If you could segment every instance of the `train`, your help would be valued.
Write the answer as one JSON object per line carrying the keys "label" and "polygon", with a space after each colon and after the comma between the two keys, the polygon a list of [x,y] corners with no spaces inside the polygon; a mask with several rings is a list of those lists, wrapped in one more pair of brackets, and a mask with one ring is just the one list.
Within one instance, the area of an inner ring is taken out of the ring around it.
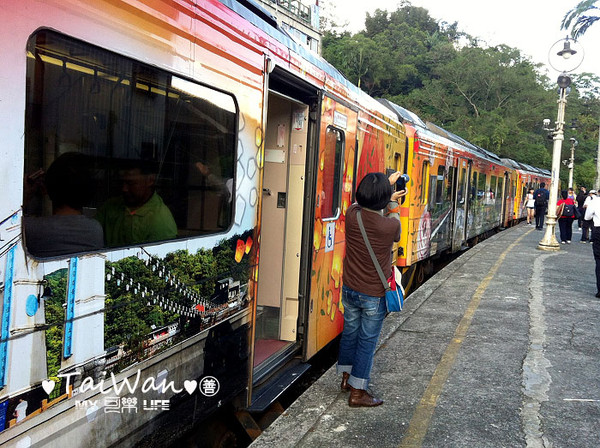
{"label": "train", "polygon": [[[216,422],[226,413],[254,428],[253,417],[266,409],[309,368],[311,360],[337,339],[343,327],[343,306],[340,300],[345,242],[344,221],[358,182],[369,172],[403,171],[410,177],[400,209],[402,238],[394,248],[394,260],[409,290],[441,255],[458,252],[495,229],[516,224],[525,216],[522,204],[526,191],[550,180],[550,172],[495,155],[389,101],[373,99],[343,77],[334,67],[288,35],[270,13],[248,0],[4,0],[0,17],[3,63],[0,67],[0,154],[0,292],[2,299],[0,350],[0,445],[20,447],[164,446],[202,422]],[[53,166],[72,153],[86,156],[75,171],[52,178],[80,201],[65,214],[48,183]],[[208,424],[197,442],[219,446],[231,435]],[[142,206],[126,196],[138,190],[152,194]],[[90,236],[100,214],[104,214],[99,245]],[[154,210],[161,210],[162,221],[148,224]],[[78,234],[74,222],[84,223],[88,233]]]}

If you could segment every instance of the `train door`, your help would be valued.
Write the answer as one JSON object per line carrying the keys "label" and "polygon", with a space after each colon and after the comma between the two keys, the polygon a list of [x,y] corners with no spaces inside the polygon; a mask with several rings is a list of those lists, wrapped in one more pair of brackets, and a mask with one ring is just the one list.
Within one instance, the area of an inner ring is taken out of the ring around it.
{"label": "train door", "polygon": [[254,342],[254,380],[258,379],[295,351],[297,347],[301,263],[306,156],[308,139],[309,106],[277,92],[269,91],[264,147],[260,250],[258,273],[258,289],[256,309],[256,324]]}
{"label": "train door", "polygon": [[457,180],[455,193],[454,227],[452,246],[452,251],[456,251],[460,249],[467,238],[468,220],[469,187],[470,171],[472,162],[464,158],[458,158]]}
{"label": "train door", "polygon": [[[319,153],[317,163],[316,180],[312,265],[310,275],[310,293],[308,307],[308,323],[304,355],[306,359],[310,358],[339,334],[343,326],[343,309],[341,305],[342,271],[342,262],[345,251],[345,212],[351,201],[352,188],[355,160],[360,160],[360,155],[355,153],[357,138],[358,113],[342,101],[324,95],[322,102],[322,108],[320,116],[319,145]],[[383,149],[383,143],[374,139],[372,149],[379,143]]]}
{"label": "train door", "polygon": [[502,200],[501,225],[505,227],[509,225],[510,221],[512,218],[513,203],[511,199],[512,198],[511,189],[512,184],[508,172],[504,172],[504,178],[502,196]]}

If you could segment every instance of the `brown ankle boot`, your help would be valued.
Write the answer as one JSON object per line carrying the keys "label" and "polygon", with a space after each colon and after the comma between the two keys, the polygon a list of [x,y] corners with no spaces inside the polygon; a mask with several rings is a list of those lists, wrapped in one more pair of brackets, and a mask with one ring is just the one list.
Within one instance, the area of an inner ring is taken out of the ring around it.
{"label": "brown ankle boot", "polygon": [[346,372],[343,372],[341,386],[341,390],[344,391],[348,391],[350,390],[350,386],[348,385],[348,381],[350,374]]}
{"label": "brown ankle boot", "polygon": [[365,390],[360,389],[356,389],[349,385],[350,389],[350,396],[348,402],[350,407],[371,407],[378,406],[383,404],[383,400],[376,398],[371,395]]}

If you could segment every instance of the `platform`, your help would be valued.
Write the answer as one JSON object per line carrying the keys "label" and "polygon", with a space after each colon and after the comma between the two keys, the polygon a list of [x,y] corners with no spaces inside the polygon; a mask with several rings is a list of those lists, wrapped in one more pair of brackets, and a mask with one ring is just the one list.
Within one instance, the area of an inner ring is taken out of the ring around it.
{"label": "platform", "polygon": [[375,358],[371,381],[374,394],[386,402],[377,408],[350,408],[347,403],[348,393],[339,390],[340,378],[333,367],[306,391],[250,447],[478,447],[600,447],[600,302],[596,294],[592,245],[579,242],[581,235],[575,223],[572,244],[562,245],[559,252],[547,252],[536,249],[544,233],[522,224],[501,232],[470,249],[435,275],[409,297],[402,312],[389,315],[385,321]]}

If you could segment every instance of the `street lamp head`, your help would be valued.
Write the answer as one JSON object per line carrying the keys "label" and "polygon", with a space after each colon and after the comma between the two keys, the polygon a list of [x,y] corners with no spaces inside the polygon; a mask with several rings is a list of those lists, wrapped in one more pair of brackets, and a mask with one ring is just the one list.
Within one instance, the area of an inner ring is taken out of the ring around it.
{"label": "street lamp head", "polygon": [[571,79],[566,73],[562,73],[558,78],[557,82],[559,87],[564,89],[565,88],[569,87],[571,83]]}
{"label": "street lamp head", "polygon": [[550,127],[551,120],[549,119],[543,119],[543,129],[546,130]]}
{"label": "street lamp head", "polygon": [[570,42],[568,36],[567,36],[564,42],[564,48],[558,52],[556,54],[564,59],[569,59],[569,58],[577,53],[577,51],[573,49],[571,49]]}
{"label": "street lamp head", "polygon": [[552,68],[563,74],[572,72],[580,66],[584,57],[584,50],[580,43],[573,39],[568,37],[561,39],[553,44],[548,54],[548,62]]}

